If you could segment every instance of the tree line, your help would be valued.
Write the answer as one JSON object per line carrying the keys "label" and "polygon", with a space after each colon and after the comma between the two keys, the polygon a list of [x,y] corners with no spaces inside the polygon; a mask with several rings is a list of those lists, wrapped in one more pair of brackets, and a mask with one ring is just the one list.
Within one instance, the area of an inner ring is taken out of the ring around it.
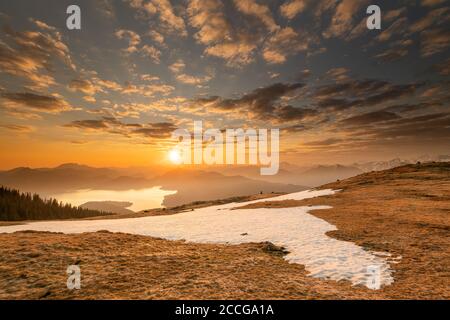
{"label": "tree line", "polygon": [[0,220],[7,221],[32,220],[68,219],[77,218],[82,218],[105,215],[109,215],[112,213],[107,213],[94,210],[86,209],[68,204],[64,204],[54,199],[42,199],[38,194],[22,193],[20,191],[1,186],[0,187]]}

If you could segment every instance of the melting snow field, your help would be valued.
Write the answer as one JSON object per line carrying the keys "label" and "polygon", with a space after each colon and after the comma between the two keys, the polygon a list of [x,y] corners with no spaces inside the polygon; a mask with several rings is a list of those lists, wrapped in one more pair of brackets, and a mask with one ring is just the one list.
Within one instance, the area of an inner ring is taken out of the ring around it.
{"label": "melting snow field", "polygon": [[[0,227],[0,232],[10,233],[17,231],[29,230],[72,233],[94,232],[104,230],[164,238],[171,240],[182,240],[200,243],[226,243],[233,244],[269,241],[277,245],[285,247],[289,252],[284,258],[290,262],[304,265],[310,276],[338,281],[343,279],[375,289],[393,282],[388,260],[390,254],[369,252],[351,242],[340,241],[327,236],[326,232],[336,230],[336,226],[307,213],[313,209],[325,209],[330,207],[324,206],[281,208],[243,209],[229,210],[233,208],[267,200],[263,199],[242,203],[234,203],[198,209],[173,215],[125,219],[65,221],[53,221],[37,222],[21,225]],[[318,191],[305,191],[271,198],[270,201],[297,200],[333,194],[334,190],[320,190]]]}

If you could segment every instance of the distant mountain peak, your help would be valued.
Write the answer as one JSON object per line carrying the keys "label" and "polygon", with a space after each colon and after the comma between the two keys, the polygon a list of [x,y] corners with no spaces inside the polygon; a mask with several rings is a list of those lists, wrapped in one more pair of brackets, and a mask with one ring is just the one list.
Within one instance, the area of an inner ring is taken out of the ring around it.
{"label": "distant mountain peak", "polygon": [[70,169],[87,168],[93,168],[88,166],[76,163],[65,163],[60,165],[54,168],[57,169]]}

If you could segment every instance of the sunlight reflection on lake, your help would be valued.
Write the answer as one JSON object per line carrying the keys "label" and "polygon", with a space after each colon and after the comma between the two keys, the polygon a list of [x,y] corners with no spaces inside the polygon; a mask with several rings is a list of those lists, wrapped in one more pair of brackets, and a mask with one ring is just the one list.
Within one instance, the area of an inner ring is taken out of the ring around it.
{"label": "sunlight reflection on lake", "polygon": [[56,194],[50,196],[64,203],[69,203],[75,206],[78,206],[90,201],[119,201],[132,202],[133,206],[126,208],[134,211],[138,211],[161,207],[165,196],[168,195],[175,194],[176,191],[163,190],[159,187],[154,187],[150,188],[137,190],[123,190],[119,191],[111,190],[79,190],[75,192]]}

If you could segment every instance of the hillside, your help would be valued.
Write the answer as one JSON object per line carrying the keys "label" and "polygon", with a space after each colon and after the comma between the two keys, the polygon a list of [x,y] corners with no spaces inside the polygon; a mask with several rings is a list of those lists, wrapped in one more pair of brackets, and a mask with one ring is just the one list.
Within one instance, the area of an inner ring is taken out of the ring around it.
{"label": "hillside", "polygon": [[105,213],[94,210],[87,209],[79,207],[74,207],[69,204],[63,204],[54,199],[42,199],[37,194],[25,193],[21,193],[16,190],[0,187],[0,221],[11,221],[34,220],[68,219],[91,217],[105,215],[109,215],[112,213]]}
{"label": "hillside", "polygon": [[166,196],[164,200],[163,205],[167,207],[173,207],[197,201],[205,201],[264,193],[281,192],[286,193],[309,189],[307,187],[291,184],[273,183],[260,180],[256,180],[241,176],[226,176],[216,172],[187,170],[177,169],[169,172],[157,178],[153,179],[154,184],[168,190],[177,190],[176,194]]}
{"label": "hillside", "polygon": [[86,209],[99,211],[104,212],[108,212],[116,214],[133,214],[135,213],[131,210],[127,209],[129,207],[133,205],[134,204],[130,202],[110,201],[89,201],[79,206],[82,208]]}
{"label": "hillside", "polygon": [[344,179],[364,172],[356,166],[332,165],[321,165],[306,167],[301,167],[284,162],[281,163],[279,172],[275,175],[271,176],[261,176],[258,167],[252,166],[241,166],[221,167],[213,168],[215,171],[227,176],[233,176],[238,175],[259,181],[265,181],[273,183],[291,184],[311,187],[315,187],[327,183],[335,181],[338,179]]}
{"label": "hillside", "polygon": [[[283,249],[267,243],[253,243],[234,245],[199,244],[118,233],[102,232],[66,235],[46,232],[20,232],[0,235],[0,240],[4,245],[0,247],[0,290],[0,298],[59,299],[293,299],[450,299],[450,250],[450,163],[429,163],[420,165],[408,165],[384,171],[367,173],[320,187],[342,190],[333,195],[298,201],[268,201],[246,207],[286,207],[321,204],[333,207],[315,211],[310,213],[337,226],[338,230],[330,232],[329,236],[358,244],[370,251],[384,251],[389,253],[395,283],[375,291],[343,281],[320,280],[309,276],[302,265],[290,263],[283,259]],[[68,291],[65,285],[65,266],[76,263],[83,269],[83,290]],[[40,267],[37,273],[34,267],[37,263]]]}
{"label": "hillside", "polygon": [[9,187],[18,189],[24,192],[31,192],[40,194],[42,196],[71,192],[82,189],[113,190],[123,190],[135,188],[144,188],[153,186],[148,179],[132,176],[125,176],[124,173],[118,170],[107,168],[97,168],[76,164],[64,164],[54,168],[30,168],[22,167],[0,172],[0,184]]}
{"label": "hillside", "polygon": [[362,171],[356,167],[337,165],[331,166],[318,166],[305,171],[301,173],[299,177],[303,184],[314,187],[340,179],[345,179],[362,173]]}
{"label": "hillside", "polygon": [[334,195],[300,201],[293,201],[265,202],[247,206],[247,208],[274,207],[291,207],[322,204],[331,205],[332,209],[312,211],[312,214],[335,225],[339,230],[328,233],[330,237],[353,242],[369,250],[390,252],[393,257],[399,256],[403,257],[393,264],[395,283],[382,290],[386,297],[395,298],[450,298],[450,279],[449,275],[450,265],[450,162],[407,165],[388,170],[366,173],[344,180],[324,185],[320,189],[342,190]]}

